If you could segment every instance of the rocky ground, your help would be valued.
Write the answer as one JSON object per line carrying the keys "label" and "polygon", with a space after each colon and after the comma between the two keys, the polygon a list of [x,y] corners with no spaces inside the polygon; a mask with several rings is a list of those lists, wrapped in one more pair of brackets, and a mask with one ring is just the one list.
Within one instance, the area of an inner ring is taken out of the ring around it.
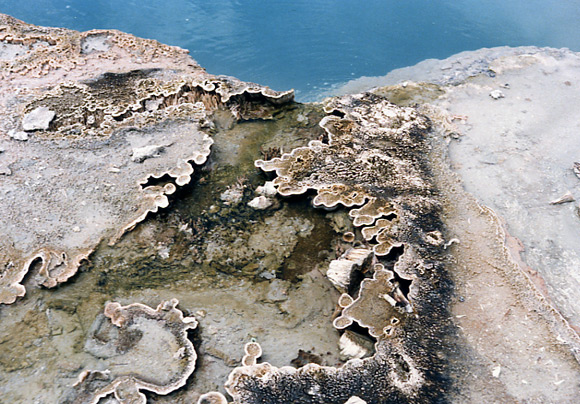
{"label": "rocky ground", "polygon": [[[574,52],[532,48],[482,50],[397,71],[386,77],[351,82],[343,92],[357,92],[381,85],[370,94],[347,96],[316,104],[294,104],[291,94],[207,73],[181,50],[113,31],[78,32],[32,26],[1,16],[0,176],[1,238],[0,267],[0,402],[138,403],[277,402],[412,402],[574,403],[580,392],[577,243],[579,224],[574,200],[580,183],[573,170],[578,118],[578,57]],[[549,203],[570,191],[561,203]]]}

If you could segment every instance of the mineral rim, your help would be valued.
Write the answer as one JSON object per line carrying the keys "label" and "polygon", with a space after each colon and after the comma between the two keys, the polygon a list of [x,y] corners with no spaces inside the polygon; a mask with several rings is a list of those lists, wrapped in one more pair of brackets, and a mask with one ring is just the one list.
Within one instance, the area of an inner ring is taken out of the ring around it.
{"label": "mineral rim", "polygon": [[[562,314],[518,256],[499,216],[468,193],[448,160],[448,145],[463,134],[453,121],[460,116],[454,102],[467,102],[469,93],[487,91],[485,102],[503,102],[505,94],[478,83],[490,76],[492,60],[478,59],[445,80],[408,83],[330,99],[310,107],[292,102],[293,94],[206,73],[181,49],[114,31],[77,32],[64,29],[36,27],[4,15],[0,16],[0,188],[0,298],[3,329],[0,334],[0,392],[11,402],[162,403],[452,403],[479,402],[526,403],[574,403],[580,395],[579,339],[566,313]],[[194,217],[172,230],[171,204],[181,198],[196,202]],[[117,264],[106,255],[115,250],[150,256],[144,265]],[[494,67],[510,71],[536,63],[516,51]],[[201,285],[192,293],[192,277],[208,288],[207,309],[199,310],[190,295],[205,293]],[[336,337],[341,363],[328,348],[326,360],[316,347]],[[263,154],[252,169],[237,152],[243,143],[249,155]],[[296,338],[306,341],[295,359],[287,355],[287,347]],[[481,125],[492,118],[472,107],[469,118]],[[169,298],[155,309],[134,300],[150,302],[169,293],[180,300]],[[123,276],[158,280],[128,288]],[[55,369],[46,357],[66,356],[68,366]],[[90,328],[77,308],[82,302],[94,316]],[[85,277],[74,278],[83,262],[94,265]],[[168,206],[167,222],[150,216]],[[299,205],[299,198],[312,199],[312,209]],[[220,163],[233,169],[218,178]],[[283,319],[252,318],[268,313]],[[211,373],[212,357],[222,363]],[[537,50],[535,59],[554,51]],[[213,320],[211,310],[227,314]],[[316,328],[331,339],[316,338]],[[330,309],[314,309],[319,300]],[[555,72],[560,59],[549,59]],[[155,276],[157,265],[168,273]],[[199,167],[213,174],[202,177]]]}

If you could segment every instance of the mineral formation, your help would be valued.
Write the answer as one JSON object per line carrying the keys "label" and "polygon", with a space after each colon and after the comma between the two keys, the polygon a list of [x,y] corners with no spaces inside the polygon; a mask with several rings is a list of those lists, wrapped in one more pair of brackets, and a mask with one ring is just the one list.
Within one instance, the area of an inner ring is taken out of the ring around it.
{"label": "mineral formation", "polygon": [[[326,130],[326,138],[268,161],[257,160],[256,166],[276,173],[274,184],[281,195],[297,195],[313,189],[316,193],[312,204],[328,209],[343,206],[349,208],[354,225],[361,228],[363,237],[370,249],[360,256],[350,258],[348,252],[342,260],[350,265],[331,264],[329,275],[342,290],[349,290],[338,299],[342,314],[333,321],[337,329],[347,329],[355,323],[376,341],[374,356],[363,359],[352,359],[339,369],[311,364],[299,369],[274,367],[267,363],[249,363],[233,371],[225,387],[236,403],[283,402],[312,402],[345,403],[354,395],[367,402],[435,402],[442,398],[441,392],[432,385],[446,385],[445,358],[433,354],[447,330],[447,303],[451,284],[441,258],[442,244],[433,245],[430,234],[443,231],[439,215],[438,193],[428,168],[429,145],[426,138],[431,122],[412,108],[400,108],[371,93],[332,99],[324,106],[328,115],[319,123]],[[358,278],[351,276],[354,266],[363,267],[370,252],[374,266],[359,271],[362,275]]]}
{"label": "mineral formation", "polygon": [[3,118],[0,124],[0,171],[3,175],[0,196],[0,226],[3,236],[0,240],[0,303],[9,304],[25,294],[24,277],[35,268],[36,283],[51,288],[74,275],[82,261],[87,259],[101,241],[113,243],[151,213],[168,206],[170,196],[179,188],[189,183],[195,166],[206,162],[213,140],[208,134],[214,111],[224,111],[237,120],[269,117],[276,107],[293,99],[292,92],[279,93],[258,85],[241,82],[230,77],[209,75],[190,58],[184,50],[115,31],[92,31],[81,33],[64,29],[39,27],[27,24],[5,15],[0,15],[0,114]]}
{"label": "mineral formation", "polygon": [[176,308],[178,301],[174,299],[162,303],[154,310],[147,306],[138,303],[125,306],[115,302],[106,304],[103,316],[99,317],[92,327],[85,349],[101,361],[102,370],[86,370],[81,373],[71,392],[64,398],[63,403],[94,404],[101,398],[111,394],[122,404],[146,404],[146,396],[139,390],[145,390],[161,394],[167,394],[183,386],[194,369],[197,356],[192,344],[187,337],[187,330],[197,328],[197,321],[192,317],[184,317],[182,312]]}

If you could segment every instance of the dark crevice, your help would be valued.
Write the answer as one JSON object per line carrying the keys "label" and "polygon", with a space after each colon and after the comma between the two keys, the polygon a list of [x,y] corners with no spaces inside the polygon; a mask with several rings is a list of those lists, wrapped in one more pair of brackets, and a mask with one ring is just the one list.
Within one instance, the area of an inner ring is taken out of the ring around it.
{"label": "dark crevice", "polygon": [[333,109],[328,115],[336,116],[342,118],[343,118],[347,115],[345,113],[339,110],[335,109]]}
{"label": "dark crevice", "polygon": [[396,263],[403,254],[405,249],[404,244],[400,246],[393,246],[387,255],[381,257],[380,262],[384,265],[385,269],[393,271]]}
{"label": "dark crevice", "polygon": [[33,284],[35,287],[40,285],[39,277],[39,273],[44,263],[43,257],[35,257],[30,263],[27,271],[20,283],[24,285],[28,285]]}
{"label": "dark crevice", "polygon": [[29,266],[28,273],[36,272],[39,271],[43,264],[43,259],[40,257],[35,257],[37,258],[33,259]]}
{"label": "dark crevice", "polygon": [[391,221],[395,220],[397,218],[397,214],[395,212],[391,212],[393,213],[390,213],[381,217],[382,218]]}
{"label": "dark crevice", "polygon": [[369,354],[364,357],[369,357],[375,354],[375,344],[377,343],[377,339],[370,335],[368,328],[363,327],[354,321],[351,325],[344,330],[343,333],[348,332],[349,337],[352,341],[365,348],[369,351]]}
{"label": "dark crevice", "polygon": [[[392,281],[392,282],[396,289],[398,286],[398,288],[402,294],[402,295],[408,302],[409,298],[408,297],[410,290],[411,285],[413,281],[412,280],[401,277],[396,271],[397,270],[393,270],[394,277]],[[405,303],[401,303],[402,306]],[[399,301],[398,304],[400,303]]]}
{"label": "dark crevice", "polygon": [[160,177],[156,177],[152,175],[147,178],[146,182],[142,183],[140,183],[142,189],[144,189],[151,186],[161,186],[161,187],[169,183],[175,183],[175,178],[171,176],[168,174],[164,174]]}
{"label": "dark crevice", "polygon": [[354,297],[358,296],[358,292],[359,292],[362,281],[366,278],[371,278],[372,276],[371,271],[357,270],[352,273],[351,277],[351,281],[348,287],[347,291],[349,295]]}
{"label": "dark crevice", "polygon": [[394,246],[386,256],[382,257],[380,261],[386,269],[390,270],[393,274],[393,278],[391,281],[394,287],[392,295],[397,302],[395,307],[406,308],[411,308],[409,297],[410,288],[413,280],[402,277],[396,270],[396,264],[405,251],[405,246],[404,244],[400,246]]}

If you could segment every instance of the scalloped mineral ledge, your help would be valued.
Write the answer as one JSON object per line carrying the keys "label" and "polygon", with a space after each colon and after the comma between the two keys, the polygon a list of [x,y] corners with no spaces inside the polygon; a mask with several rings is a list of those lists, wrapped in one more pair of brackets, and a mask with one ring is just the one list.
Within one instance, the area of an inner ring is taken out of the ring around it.
{"label": "scalloped mineral ledge", "polygon": [[75,404],[96,404],[101,398],[114,393],[114,397],[122,404],[146,404],[146,396],[139,390],[146,390],[165,395],[183,386],[188,378],[194,370],[197,356],[192,343],[187,339],[187,330],[196,328],[198,324],[194,317],[184,317],[182,312],[176,308],[178,301],[174,299],[162,303],[154,310],[142,304],[133,304],[126,306],[113,302],[106,305],[103,316],[99,317],[92,328],[85,349],[94,356],[102,359],[100,364],[104,370],[84,370],[68,395],[62,403]]}

